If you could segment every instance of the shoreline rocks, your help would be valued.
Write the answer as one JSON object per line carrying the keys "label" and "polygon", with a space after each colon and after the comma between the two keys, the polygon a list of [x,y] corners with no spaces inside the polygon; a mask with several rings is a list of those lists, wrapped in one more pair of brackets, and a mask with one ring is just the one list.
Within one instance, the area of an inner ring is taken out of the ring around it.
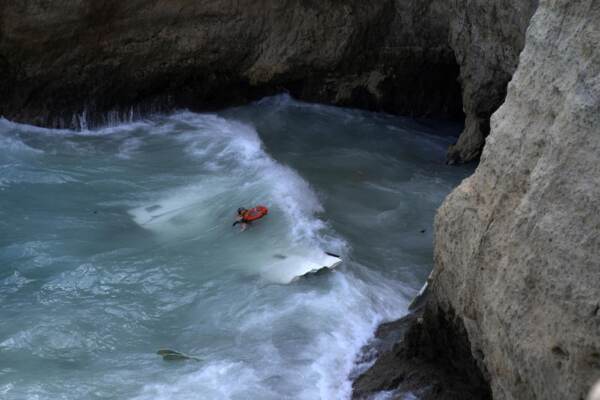
{"label": "shoreline rocks", "polygon": [[471,356],[469,342],[463,327],[456,325],[448,326],[448,320],[453,324],[460,320],[437,315],[421,306],[399,320],[381,324],[375,334],[375,338],[362,350],[362,357],[377,357],[371,367],[353,380],[353,400],[365,400],[382,391],[389,393],[389,399],[403,400],[410,394],[421,400],[488,400],[492,399],[489,384]]}

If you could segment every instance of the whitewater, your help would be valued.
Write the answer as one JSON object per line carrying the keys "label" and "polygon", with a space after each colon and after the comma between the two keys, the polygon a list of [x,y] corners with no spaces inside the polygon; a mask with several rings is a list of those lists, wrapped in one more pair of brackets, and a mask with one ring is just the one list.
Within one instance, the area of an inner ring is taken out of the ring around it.
{"label": "whitewater", "polygon": [[[468,166],[449,167],[444,164],[445,151],[461,128],[455,125],[299,102],[283,95],[215,113],[175,112],[90,130],[51,130],[0,120],[0,297],[0,399],[348,399],[356,356],[380,322],[401,317],[431,270],[433,217],[444,198],[473,168]],[[341,254],[345,262],[335,270],[299,278],[304,263],[325,251]],[[237,208],[259,204],[269,206],[270,214],[243,233],[232,226]],[[174,349],[201,359],[167,363],[155,352],[164,348]]]}

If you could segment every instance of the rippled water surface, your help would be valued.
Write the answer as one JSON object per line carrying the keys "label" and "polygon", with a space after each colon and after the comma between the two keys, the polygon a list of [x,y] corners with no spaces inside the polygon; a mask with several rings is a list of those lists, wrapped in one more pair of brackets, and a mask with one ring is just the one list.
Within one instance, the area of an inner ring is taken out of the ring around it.
{"label": "rippled water surface", "polygon": [[[349,397],[354,356],[381,320],[400,317],[432,267],[432,226],[434,213],[447,193],[471,172],[470,168],[444,166],[445,149],[459,128],[378,114],[302,103],[281,96],[214,114],[176,113],[103,129],[82,132],[47,130],[0,120],[0,381],[0,399],[336,399]],[[346,260],[336,271],[293,280],[308,261],[324,251],[340,252]],[[231,227],[236,208],[258,204],[268,205],[271,213],[244,233]],[[155,352],[166,347],[199,357],[200,361],[165,362]]]}

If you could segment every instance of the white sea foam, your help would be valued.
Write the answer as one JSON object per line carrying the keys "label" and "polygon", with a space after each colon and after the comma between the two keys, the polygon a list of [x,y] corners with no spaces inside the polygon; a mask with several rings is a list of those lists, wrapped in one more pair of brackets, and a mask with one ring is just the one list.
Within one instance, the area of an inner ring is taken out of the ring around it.
{"label": "white sea foam", "polygon": [[[252,307],[239,317],[235,327],[240,346],[245,347],[247,343],[254,343],[253,338],[259,339],[262,344],[256,349],[244,349],[253,356],[243,361],[213,359],[214,355],[209,355],[197,368],[174,381],[148,384],[143,387],[136,400],[157,399],[183,400],[199,395],[205,399],[228,399],[249,398],[272,399],[290,398],[297,399],[345,399],[350,397],[352,383],[348,376],[354,365],[355,354],[370,338],[375,327],[381,319],[394,317],[407,308],[399,293],[404,289],[396,284],[380,284],[375,288],[380,291],[378,296],[372,296],[373,288],[351,275],[334,274],[334,289],[324,292],[311,291],[291,295],[276,306]],[[285,337],[273,343],[273,337],[284,333]],[[390,296],[395,296],[396,301],[390,302]]]}
{"label": "white sea foam", "polygon": [[[351,275],[336,274],[336,289],[328,294],[319,306],[329,308],[330,317],[337,319],[330,332],[325,331],[318,334],[317,357],[311,368],[318,373],[317,386],[319,390],[319,396],[311,398],[332,399],[339,399],[350,398],[352,391],[352,383],[348,377],[354,366],[355,356],[359,350],[368,340],[372,335],[375,328],[382,319],[391,319],[405,312],[407,306],[403,297],[397,295],[406,290],[403,286],[396,284],[377,284],[373,286]],[[378,296],[373,296],[374,291]]]}
{"label": "white sea foam", "polygon": [[266,400],[281,398],[272,393],[263,385],[253,369],[241,362],[214,361],[203,366],[196,372],[188,374],[169,384],[161,383],[146,385],[138,396],[134,397],[134,400],[172,400],[196,398],[225,400],[258,398]]}
{"label": "white sea foam", "polygon": [[[259,270],[265,277],[274,282],[287,283],[313,269],[325,250],[333,248],[339,250],[344,248],[344,242],[336,237],[321,235],[327,225],[315,215],[324,209],[309,184],[290,168],[275,161],[265,152],[256,130],[251,126],[212,115],[181,113],[170,117],[171,125],[185,125],[185,131],[172,135],[173,139],[185,145],[185,150],[192,159],[203,162],[198,182],[164,193],[157,194],[156,198],[130,210],[130,214],[139,225],[156,232],[179,238],[189,232],[204,227],[203,232],[223,224],[223,215],[230,215],[237,208],[232,202],[229,210],[221,209],[220,205],[239,198],[254,204],[266,204],[273,212],[285,216],[287,241],[274,237],[271,243],[278,242],[276,246],[266,246],[262,257],[252,256],[254,261],[260,266]],[[272,258],[277,253],[286,254],[284,259]]]}
{"label": "white sea foam", "polygon": [[43,150],[32,147],[26,144],[22,141],[14,137],[10,137],[2,135],[0,135],[0,148],[2,148],[2,151],[6,153],[15,152],[34,154],[44,154]]}
{"label": "white sea foam", "polygon": [[123,141],[119,147],[117,157],[123,159],[130,159],[135,151],[139,149],[143,142],[140,138],[134,138],[129,138]]}
{"label": "white sea foam", "polygon": [[106,126],[93,129],[88,129],[87,124],[83,124],[82,129],[65,129],[47,128],[38,126],[23,124],[11,121],[4,118],[0,118],[0,131],[18,131],[37,134],[43,134],[55,136],[98,136],[113,135],[119,133],[131,132],[140,129],[152,127],[155,124],[150,120],[141,120],[118,124],[107,124]]}
{"label": "white sea foam", "polygon": [[4,279],[0,280],[0,295],[7,293],[14,293],[20,290],[20,289],[33,281],[32,279],[28,279],[22,275],[19,271],[14,271],[13,274]]}
{"label": "white sea foam", "polygon": [[[198,226],[215,226],[226,210],[219,209],[220,199],[245,197],[238,192],[248,193],[255,202],[265,202],[276,213],[285,216],[285,240],[278,236],[269,237],[269,246],[246,255],[244,266],[253,265],[264,277],[273,282],[288,283],[311,268],[309,260],[318,258],[329,247],[345,250],[345,242],[327,231],[327,225],[316,215],[324,209],[309,184],[292,169],[273,160],[264,150],[258,134],[251,126],[215,116],[185,113],[172,116],[171,120],[187,125],[185,132],[173,135],[174,140],[184,144],[188,156],[203,163],[199,181],[174,191],[161,194],[130,211],[136,222],[160,235],[170,236]],[[397,294],[401,287],[383,284],[377,290],[380,296],[372,297],[373,289],[356,277],[338,273],[333,275],[334,289],[325,293],[311,293],[292,296],[276,306],[250,313],[239,321],[240,337],[267,326],[286,326],[290,317],[302,322],[309,336],[302,348],[286,350],[287,354],[269,354],[263,356],[275,359],[269,364],[257,365],[215,360],[171,385],[157,384],[144,386],[139,399],[156,398],[185,399],[193,393],[204,393],[204,398],[281,398],[281,393],[271,393],[269,387],[278,385],[265,383],[272,377],[283,374],[282,380],[288,383],[296,379],[280,369],[292,358],[302,357],[313,361],[299,372],[308,382],[298,387],[295,399],[340,399],[350,397],[351,383],[347,377],[353,367],[355,354],[371,335],[374,328],[381,319],[399,315],[406,306]],[[305,314],[318,315],[319,321],[304,320]],[[234,385],[230,380],[231,373],[238,377]],[[283,258],[272,258],[273,253],[283,254]],[[395,297],[400,300],[394,303],[388,300]]]}
{"label": "white sea foam", "polygon": [[188,228],[198,230],[198,227],[214,226],[214,209],[210,207],[217,202],[217,197],[231,188],[231,182],[225,179],[217,177],[207,177],[203,183],[198,183],[160,194],[157,199],[129,211],[136,223],[145,228],[150,229],[158,233],[167,233],[177,237],[190,233]]}
{"label": "white sea foam", "polygon": [[298,237],[315,238],[317,232],[324,227],[320,219],[314,218],[314,214],[323,211],[322,205],[308,183],[304,180],[293,170],[276,162],[263,150],[262,143],[255,129],[249,125],[212,115],[203,115],[188,113],[182,113],[172,117],[193,125],[194,131],[177,137],[189,145],[188,151],[192,156],[206,157],[208,154],[216,170],[230,168],[229,173],[243,179],[241,183],[249,187],[260,185],[268,187],[271,200],[286,214],[291,225]]}

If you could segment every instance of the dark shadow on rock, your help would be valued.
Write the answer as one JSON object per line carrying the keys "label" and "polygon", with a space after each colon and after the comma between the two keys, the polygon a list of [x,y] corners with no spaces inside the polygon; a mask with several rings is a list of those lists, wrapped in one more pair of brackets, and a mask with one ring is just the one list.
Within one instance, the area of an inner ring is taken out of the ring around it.
{"label": "dark shadow on rock", "polygon": [[367,399],[375,393],[383,391],[393,391],[393,398],[400,400],[408,393],[414,394],[421,400],[492,400],[491,391],[487,381],[471,354],[471,347],[464,328],[452,312],[444,313],[425,304],[421,304],[419,308],[401,319],[380,325],[371,343],[364,348],[356,363],[364,363],[376,357],[376,361],[370,368],[355,379],[353,385],[353,399],[360,400]]}

